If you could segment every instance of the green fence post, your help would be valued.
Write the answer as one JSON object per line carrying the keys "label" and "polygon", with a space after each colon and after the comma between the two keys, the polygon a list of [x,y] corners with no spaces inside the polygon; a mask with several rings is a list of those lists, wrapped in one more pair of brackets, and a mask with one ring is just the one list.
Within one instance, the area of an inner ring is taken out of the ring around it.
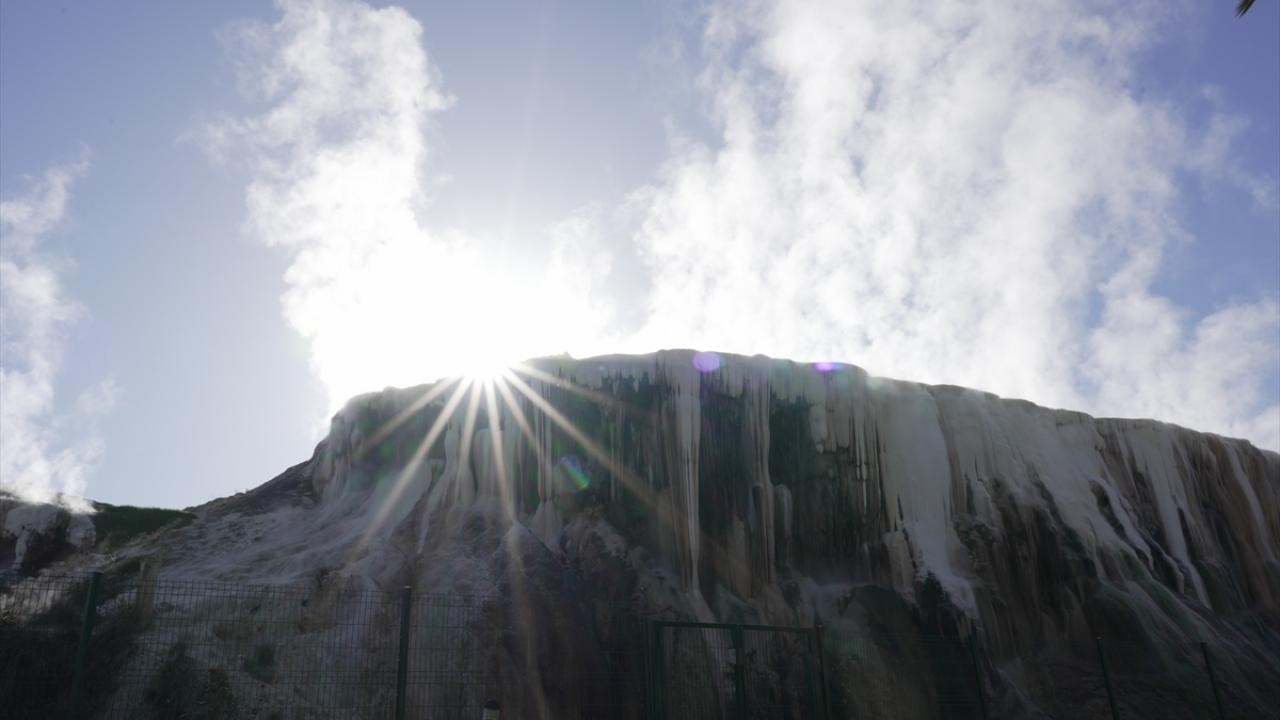
{"label": "green fence post", "polygon": [[1114,693],[1105,657],[1103,650],[1101,636],[1096,636],[1095,642],[1104,679],[1105,686],[1109,702],[1113,720],[1119,720],[1119,715]]}
{"label": "green fence post", "polygon": [[746,687],[745,676],[745,651],[742,625],[734,624],[731,631],[731,636],[734,653],[734,678],[736,702],[736,715],[739,720],[745,720],[747,716]]}
{"label": "green fence post", "polygon": [[1208,650],[1207,643],[1201,642],[1200,644],[1214,699],[1218,720],[1225,720],[1225,715],[1223,710],[1219,692],[1213,670],[1210,654]]}
{"label": "green fence post", "polygon": [[983,687],[982,675],[977,650],[975,636],[971,631],[968,638],[968,644],[974,671],[975,688],[977,693],[981,720],[987,720],[987,712],[985,704],[985,695]]}
{"label": "green fence post", "polygon": [[88,591],[82,617],[80,636],[73,674],[69,717],[74,718],[78,716],[83,695],[84,677],[89,655],[89,648],[92,637],[92,631],[96,614],[97,601],[101,582],[101,572],[95,571],[90,576]]}
{"label": "green fence post", "polygon": [[655,621],[653,639],[654,673],[653,691],[654,695],[654,708],[652,716],[653,720],[662,720],[666,714],[666,689],[667,677],[665,673],[665,654],[663,646],[663,624]]}
{"label": "green fence post", "polygon": [[649,720],[657,718],[657,713],[654,687],[656,682],[655,673],[655,663],[653,649],[654,621],[645,619],[643,627],[643,666],[645,709],[645,717]]}
{"label": "green fence post", "polygon": [[819,683],[819,690],[821,694],[821,701],[820,706],[822,710],[822,717],[826,720],[830,720],[831,716],[829,702],[829,694],[825,669],[825,657],[823,639],[823,635],[824,627],[820,621],[815,624],[815,631],[816,647],[818,663]]}
{"label": "green fence post", "polygon": [[395,720],[404,720],[406,716],[407,696],[407,677],[409,658],[412,590],[410,586],[405,586],[402,591],[401,612],[397,674]]}

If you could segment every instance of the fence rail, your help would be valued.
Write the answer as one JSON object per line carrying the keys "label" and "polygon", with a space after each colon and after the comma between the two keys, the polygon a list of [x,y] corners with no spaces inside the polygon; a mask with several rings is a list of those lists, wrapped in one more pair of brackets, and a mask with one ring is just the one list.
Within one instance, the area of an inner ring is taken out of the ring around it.
{"label": "fence rail", "polygon": [[[300,588],[162,579],[144,571],[127,577],[0,578],[0,714],[7,718],[263,718],[429,718],[475,720],[488,700],[503,700],[503,717],[612,718],[719,718],[725,720],[876,718],[983,719],[1012,711],[991,706],[992,672],[974,638],[894,635],[847,637],[821,626],[806,628],[688,622],[640,617],[629,609],[611,608],[604,626],[594,621],[560,630],[523,623],[502,597],[354,589],[320,581]],[[1142,647],[1097,639],[1097,657],[1034,664],[1025,688],[1050,717],[1142,718],[1250,718],[1258,706],[1229,657],[1203,644],[1186,657],[1154,657]],[[588,636],[585,648],[571,649],[555,633]],[[525,636],[541,634],[540,646]]]}

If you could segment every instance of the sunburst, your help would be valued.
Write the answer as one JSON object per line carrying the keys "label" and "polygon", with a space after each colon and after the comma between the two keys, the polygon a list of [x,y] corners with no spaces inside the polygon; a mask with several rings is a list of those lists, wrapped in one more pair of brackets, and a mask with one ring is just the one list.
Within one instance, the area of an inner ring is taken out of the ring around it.
{"label": "sunburst", "polygon": [[[518,494],[505,451],[505,433],[512,430],[503,425],[509,419],[535,454],[539,471],[545,478],[556,472],[557,458],[547,456],[528,412],[543,416],[646,508],[667,532],[685,532],[689,527],[673,528],[674,515],[655,511],[655,497],[651,485],[576,425],[529,381],[555,387],[624,413],[647,417],[647,411],[631,407],[611,395],[584,387],[527,364],[492,364],[475,366],[466,375],[438,381],[369,437],[374,446],[387,438],[421,410],[444,399],[442,408],[380,503],[352,557],[367,549],[413,482],[428,482],[423,494],[417,552],[424,548],[432,514],[445,498],[460,490],[434,474],[422,481],[419,469],[464,405],[459,446],[467,456],[456,459],[469,464],[480,411],[486,412],[496,487],[505,521],[511,525],[519,522]],[[716,563],[729,562],[727,550],[695,528],[702,549]],[[522,576],[522,562],[515,546],[503,542],[512,559],[510,570]],[[520,596],[526,592],[521,578],[512,578],[512,589]],[[507,539],[513,543],[519,534],[511,534]]]}

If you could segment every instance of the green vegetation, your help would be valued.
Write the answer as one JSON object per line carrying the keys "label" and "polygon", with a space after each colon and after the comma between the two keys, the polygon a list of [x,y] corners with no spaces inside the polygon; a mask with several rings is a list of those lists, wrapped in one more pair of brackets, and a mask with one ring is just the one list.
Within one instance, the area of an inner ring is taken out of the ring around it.
{"label": "green vegetation", "polygon": [[92,518],[98,545],[121,545],[138,536],[153,532],[172,523],[186,523],[195,518],[193,514],[180,510],[161,508],[148,508],[100,503],[93,503],[96,511]]}

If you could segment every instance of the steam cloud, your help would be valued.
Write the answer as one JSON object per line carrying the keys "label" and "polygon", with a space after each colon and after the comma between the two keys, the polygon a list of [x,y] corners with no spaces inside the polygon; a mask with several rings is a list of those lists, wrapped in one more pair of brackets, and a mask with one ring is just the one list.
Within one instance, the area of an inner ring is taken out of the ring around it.
{"label": "steam cloud", "polygon": [[[1194,130],[1183,110],[1134,90],[1136,63],[1168,10],[1164,3],[864,2],[712,3],[706,8],[696,83],[709,108],[713,140],[676,138],[656,180],[621,201],[627,212],[585,211],[544,232],[546,266],[522,273],[465,231],[428,226],[430,121],[452,103],[422,45],[422,27],[405,11],[336,1],[282,3],[279,23],[241,27],[235,34],[246,76],[266,104],[260,115],[222,120],[206,129],[211,150],[246,149],[255,177],[248,191],[249,225],[263,240],[289,252],[285,317],[312,345],[312,364],[337,403],[356,392],[457,371],[486,353],[522,356],[681,346],[856,363],[882,375],[966,385],[1099,414],[1155,417],[1280,448],[1280,402],[1268,395],[1280,372],[1280,306],[1275,297],[1246,298],[1199,317],[1153,290],[1170,243],[1188,239],[1176,213],[1190,179],[1245,191],[1263,212],[1275,212],[1276,181],[1242,171],[1232,145],[1246,121],[1215,108],[1205,131]],[[641,256],[647,299],[612,297],[621,252]],[[645,302],[638,323],[620,309]]]}
{"label": "steam cloud", "polygon": [[337,406],[356,393],[387,384],[407,385],[488,362],[509,361],[512,347],[534,356],[584,347],[579,338],[599,337],[605,331],[599,302],[591,300],[602,259],[590,260],[580,251],[592,240],[584,220],[570,220],[543,234],[552,248],[541,271],[530,272],[488,252],[484,244],[455,230],[430,228],[423,220],[428,201],[427,140],[433,116],[452,103],[422,45],[421,26],[399,7],[376,10],[358,2],[279,2],[283,17],[275,24],[241,26],[231,37],[241,53],[245,83],[269,105],[259,116],[223,119],[204,128],[205,145],[216,157],[229,147],[246,152],[256,175],[247,192],[250,229],[267,243],[285,249],[291,258],[283,307],[287,321],[312,344],[311,364]]}
{"label": "steam cloud", "polygon": [[720,133],[718,147],[692,145],[672,157],[659,183],[641,192],[649,211],[639,235],[654,274],[650,336],[663,342],[800,357],[847,359],[891,376],[964,385],[1100,414],[1152,417],[1249,439],[1265,447],[1280,448],[1280,405],[1263,390],[1280,368],[1280,309],[1274,297],[1231,304],[1201,319],[1151,290],[1168,243],[1186,236],[1178,221],[1180,175],[1236,185],[1274,213],[1275,180],[1248,176],[1234,162],[1231,145],[1244,120],[1218,112],[1202,136],[1193,135],[1175,107],[1139,97],[1131,83],[1138,55],[1166,4],[1123,3],[1103,9],[1076,2],[823,3],[806,1],[715,5],[706,24],[704,86]]}
{"label": "steam cloud", "polygon": [[69,327],[82,313],[80,306],[67,297],[62,285],[59,259],[41,250],[42,238],[63,219],[72,182],[87,170],[87,160],[49,170],[22,195],[0,201],[0,489],[33,502],[58,502],[77,509],[86,509],[82,497],[87,477],[104,449],[93,422],[111,409],[117,391],[109,379],[80,394],[71,413],[57,413],[55,383]]}

